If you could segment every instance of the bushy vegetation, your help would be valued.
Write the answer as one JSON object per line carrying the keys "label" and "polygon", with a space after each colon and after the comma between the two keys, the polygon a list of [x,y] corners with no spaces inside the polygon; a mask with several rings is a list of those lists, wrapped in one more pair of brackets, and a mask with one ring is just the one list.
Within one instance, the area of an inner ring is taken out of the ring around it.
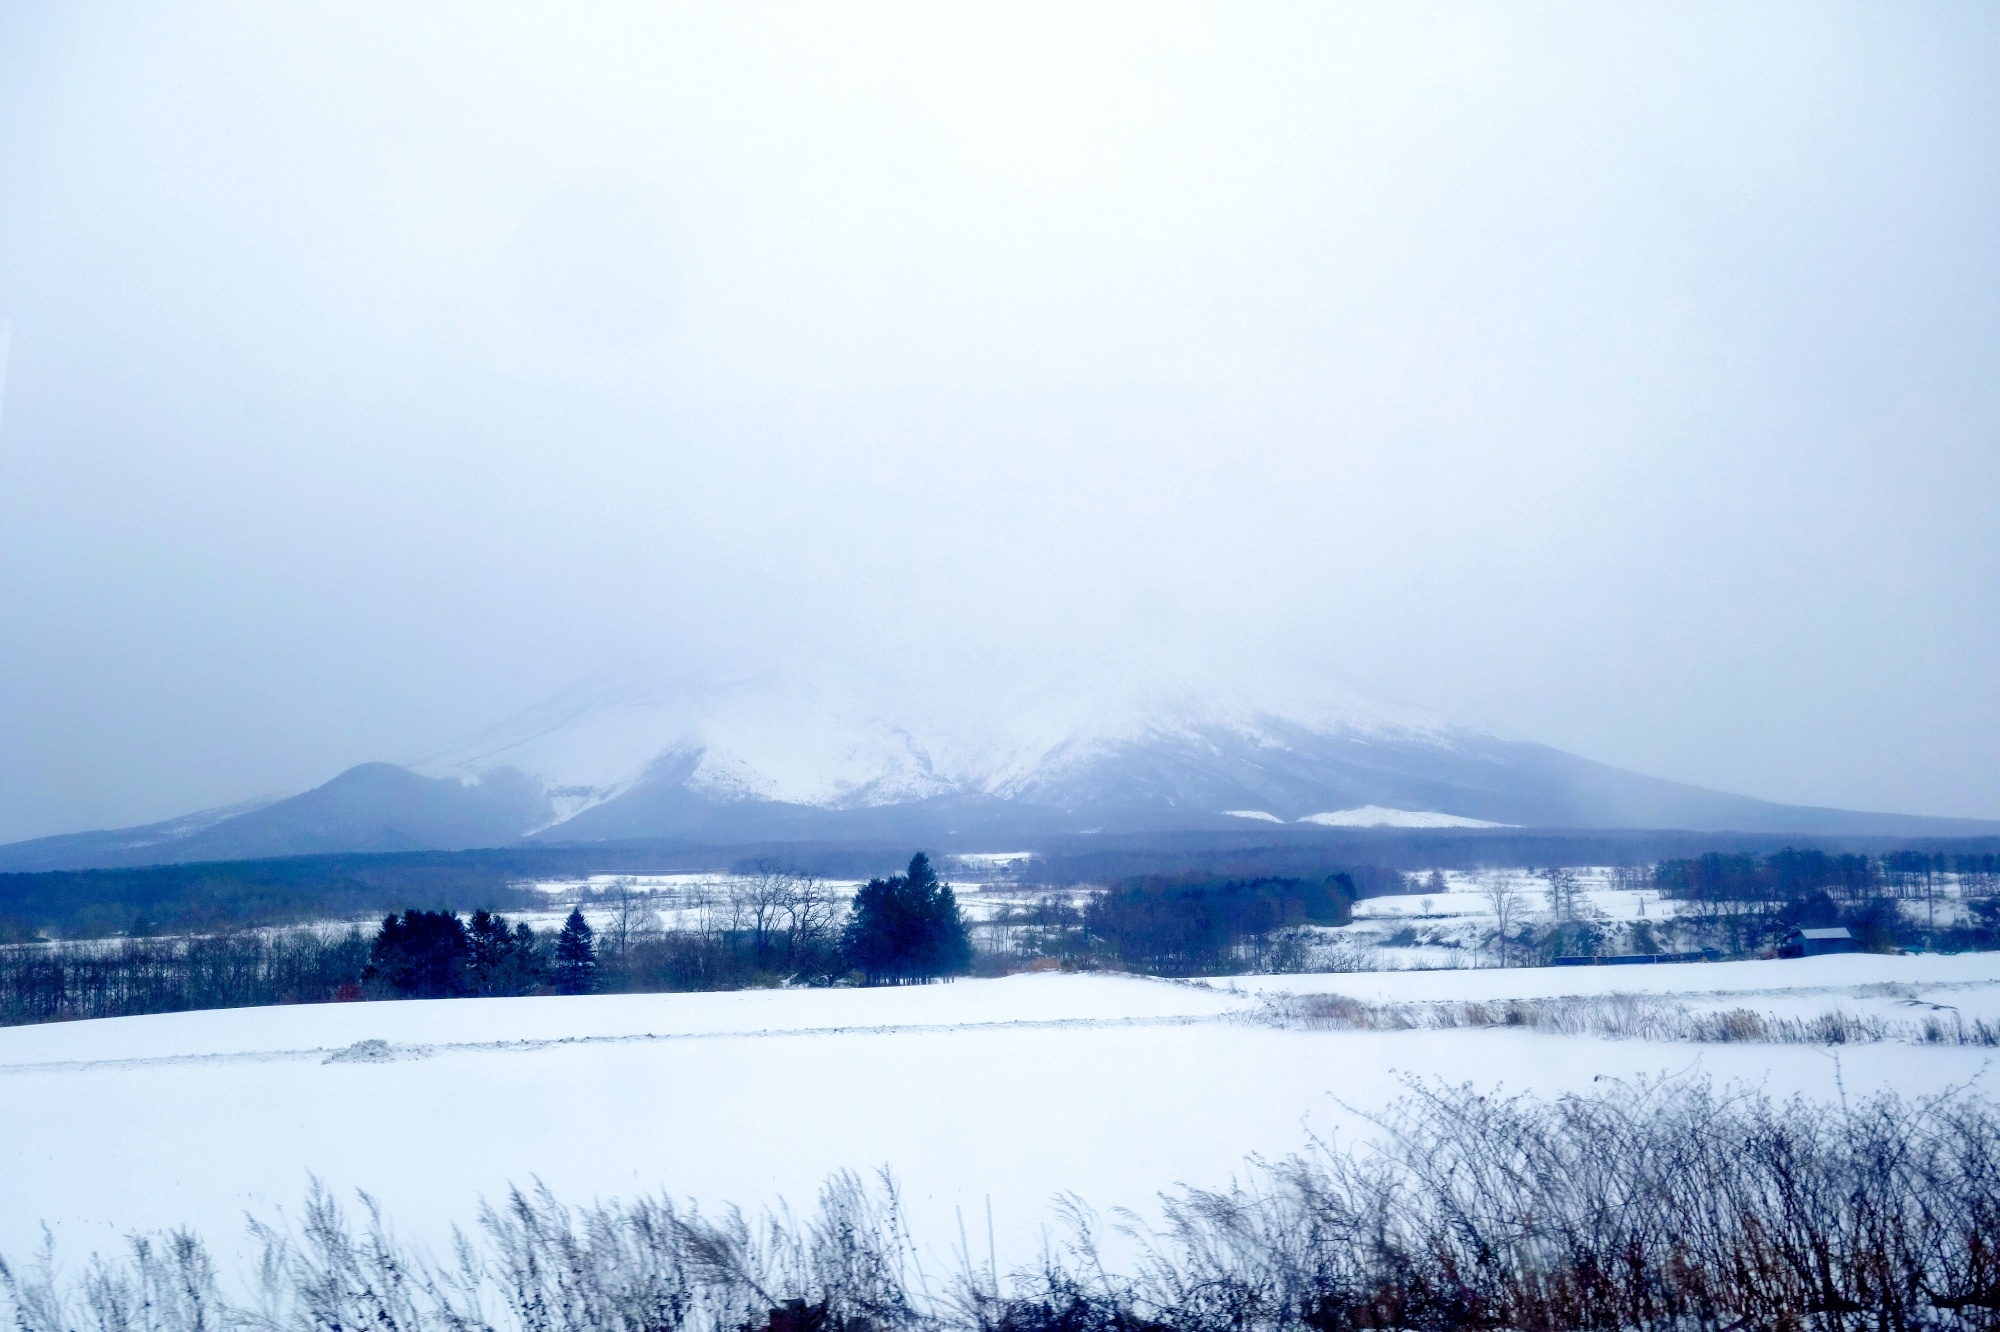
{"label": "bushy vegetation", "polygon": [[309,1200],[299,1229],[252,1228],[259,1259],[242,1267],[247,1288],[228,1288],[203,1242],[187,1232],[133,1238],[124,1255],[65,1270],[48,1249],[37,1262],[0,1264],[0,1282],[19,1332],[207,1332],[215,1328],[437,1332],[1358,1332],[1365,1329],[1685,1332],[1754,1329],[1862,1332],[2000,1328],[2000,1118],[1991,1102],[1965,1092],[1913,1103],[1887,1093],[1849,1108],[1712,1090],[1705,1082],[1646,1082],[1553,1101],[1418,1084],[1383,1118],[1372,1146],[1253,1165],[1237,1186],[1164,1195],[1158,1227],[1130,1226],[1138,1257],[1122,1271],[1107,1258],[1094,1214],[1072,1204],[1040,1259],[1003,1274],[958,1242],[955,1272],[926,1271],[892,1183],[836,1176],[811,1217],[707,1215],[663,1197],[570,1208],[545,1191],[511,1193],[443,1263],[408,1249],[371,1205],[357,1227],[324,1192]]}
{"label": "bushy vegetation", "polygon": [[1625,993],[1605,996],[1567,996],[1523,999],[1372,1003],[1337,994],[1273,996],[1266,999],[1268,1017],[1279,1025],[1312,1030],[1436,1030],[1460,1028],[1515,1028],[1568,1036],[1715,1043],[1803,1044],[1823,1047],[1888,1041],[1930,1045],[2000,1047],[2000,1022],[1965,1017],[1955,1010],[1936,1008],[1908,1020],[1855,1013],[1836,1008],[1805,1018],[1774,1016],[1743,1008],[1707,1012],[1666,997]]}

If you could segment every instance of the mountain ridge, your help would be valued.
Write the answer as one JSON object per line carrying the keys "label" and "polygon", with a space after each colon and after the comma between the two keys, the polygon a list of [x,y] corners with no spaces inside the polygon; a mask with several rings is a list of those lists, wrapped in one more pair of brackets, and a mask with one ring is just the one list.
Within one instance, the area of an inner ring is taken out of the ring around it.
{"label": "mountain ridge", "polygon": [[1238,690],[1102,689],[1040,699],[984,730],[899,718],[875,700],[821,686],[753,681],[718,689],[596,688],[557,698],[412,765],[363,763],[308,791],[136,828],[69,834],[0,846],[0,871],[86,868],[350,851],[456,850],[514,845],[578,845],[655,837],[717,842],[923,838],[1228,829],[1261,819],[1305,835],[1322,824],[1460,822],[1524,828],[1633,829],[1943,837],[2000,834],[2000,822],[1786,805],[1670,782],[1345,692],[1282,712]]}

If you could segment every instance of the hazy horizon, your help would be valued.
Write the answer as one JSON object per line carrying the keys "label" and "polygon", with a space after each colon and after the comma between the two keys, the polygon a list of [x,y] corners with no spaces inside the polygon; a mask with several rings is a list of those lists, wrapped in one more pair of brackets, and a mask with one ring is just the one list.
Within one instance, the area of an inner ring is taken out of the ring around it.
{"label": "hazy horizon", "polygon": [[1066,661],[1124,658],[1197,679],[1325,678],[1641,773],[1787,803],[2000,819],[2000,14],[1970,5],[1022,7],[991,11],[916,6],[413,10],[167,4],[134,11],[23,4],[0,14],[0,839],[149,822],[444,749],[575,683],[636,665],[672,677],[773,669],[865,689],[889,677],[932,712],[983,706]]}

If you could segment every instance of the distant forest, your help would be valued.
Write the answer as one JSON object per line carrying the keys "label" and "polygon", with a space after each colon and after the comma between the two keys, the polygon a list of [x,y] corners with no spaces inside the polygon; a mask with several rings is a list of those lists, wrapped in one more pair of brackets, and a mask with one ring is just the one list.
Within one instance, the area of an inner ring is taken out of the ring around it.
{"label": "distant forest", "polygon": [[[1775,947],[1798,928],[1846,926],[1864,950],[1968,951],[2000,948],[2000,853],[1989,851],[1936,852],[1905,849],[1878,856],[1786,847],[1770,855],[1710,853],[1698,857],[1663,860],[1653,867],[1649,883],[1666,898],[1681,903],[1682,927],[1733,954],[1749,954]],[[1969,909],[1966,918],[1937,919],[1938,891],[1948,875]],[[1904,903],[1917,904],[1919,911],[1905,911]]]}
{"label": "distant forest", "polygon": [[[548,848],[326,855],[93,870],[0,874],[0,942],[169,935],[364,918],[407,908],[520,910],[532,901],[517,885],[534,880],[687,872],[740,872],[780,862],[825,878],[862,880],[894,870],[909,856],[907,846],[875,843],[796,843],[708,846],[679,842],[634,842]],[[1788,849],[1787,839],[1765,835],[1448,829],[1293,832],[1278,838],[1256,833],[1065,836],[1032,846],[1036,879],[1053,887],[1117,883],[1153,876],[1227,881],[1261,878],[1319,879],[1349,872],[1361,898],[1400,890],[1400,871],[1513,867],[1676,864],[1711,857],[1766,857]],[[1905,861],[1991,863],[2000,856],[2000,837],[1917,843],[1851,838],[1818,854],[1866,855],[1906,878]]]}
{"label": "distant forest", "polygon": [[[1357,896],[1355,874],[1341,872],[1319,879],[1158,876],[1126,882],[1078,907],[1059,894],[999,921],[1004,947],[977,949],[952,891],[919,852],[903,873],[872,879],[848,900],[818,876],[767,866],[731,880],[692,916],[626,880],[583,893],[560,930],[539,929],[490,909],[409,908],[387,915],[373,928],[313,926],[173,936],[12,944],[0,948],[0,1023],[14,1024],[222,1007],[370,1000],[722,990],[764,985],[909,984],[968,974],[997,975],[1045,964],[1187,976],[1303,966],[1303,926],[1346,924]],[[1392,872],[1361,871],[1361,877],[1381,886]]]}
{"label": "distant forest", "polygon": [[[579,895],[599,929],[578,914],[560,931],[517,919],[550,903],[526,881],[622,867],[676,868],[657,847],[327,857],[0,876],[0,1024],[223,1007],[396,998],[729,989],[772,984],[896,983],[1054,967],[1190,976],[1301,970],[1315,964],[1315,928],[1348,923],[1357,900],[1390,893],[1437,890],[1435,874],[1419,887],[1401,867],[1302,860],[1298,844],[1180,843],[1163,847],[1146,871],[1097,879],[1098,892],[1075,891],[1077,867],[1147,864],[1130,845],[1035,859],[1040,893],[969,930],[952,895],[920,854],[902,874],[874,875],[852,905],[821,874],[769,859],[729,864],[734,876],[693,919],[625,879]],[[1736,957],[1771,953],[1799,927],[1846,925],[1864,950],[2000,948],[2000,848],[1977,844],[1949,849],[1710,851],[1620,871],[1627,886],[1646,886],[1681,905],[1672,917],[1611,930],[1575,892],[1556,894],[1567,907],[1518,918],[1495,938],[1507,958],[1549,961],[1555,956],[1702,947]],[[882,861],[884,849],[846,846],[818,852],[844,869]],[[1939,887],[1948,881],[1965,909],[1936,912]],[[1574,877],[1544,869],[1552,884]]]}

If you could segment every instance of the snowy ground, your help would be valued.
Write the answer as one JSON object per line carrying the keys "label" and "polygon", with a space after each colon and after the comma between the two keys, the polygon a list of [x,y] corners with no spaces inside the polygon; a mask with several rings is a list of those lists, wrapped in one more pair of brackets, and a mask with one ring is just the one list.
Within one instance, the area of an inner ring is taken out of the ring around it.
{"label": "snowy ground", "polygon": [[1340,994],[1374,1005],[1622,995],[1658,997],[1699,1013],[1747,1009],[1768,1017],[1809,1018],[1831,1010],[1894,1021],[1916,1019],[1932,1013],[1957,1014],[1967,1021],[2000,1022],[2000,953],[1945,956],[1854,955],[1783,961],[1746,961],[1614,967],[1484,969],[1442,972],[1363,972],[1334,975],[1248,976],[1210,983],[1220,989],[1247,995]]}
{"label": "snowy ground", "polygon": [[2000,1015],[2000,954],[1951,958],[1838,958],[1677,966],[1266,977],[1202,984],[1046,974],[918,988],[353,1004],[197,1013],[0,1029],[0,1253],[21,1257],[46,1223],[70,1260],[113,1247],[124,1230],[192,1223],[226,1256],[243,1253],[241,1216],[294,1212],[313,1175],[340,1190],[369,1189],[404,1234],[434,1245],[508,1184],[540,1179],[575,1201],[663,1190],[710,1204],[808,1203],[829,1171],[891,1166],[906,1186],[916,1226],[942,1266],[962,1216],[978,1232],[990,1199],[1003,1264],[1031,1258],[1058,1193],[1144,1209],[1158,1189],[1225,1182],[1249,1154],[1284,1155],[1317,1134],[1347,1140],[1414,1075],[1552,1093],[1589,1087],[1600,1077],[1711,1075],[1824,1098],[1888,1087],[1913,1095],[1985,1079],[1990,1050],[1883,1043],[1829,1050],[1798,1045],[1691,1045],[1498,1030],[1303,1031],[1259,1021],[1269,992],[1343,992],[1375,1002],[1646,990],[1774,1012],[1917,1001]]}
{"label": "snowy ground", "polygon": [[[1355,905],[1353,926],[1326,933],[1343,941],[1346,965],[1374,970],[1471,968],[1496,966],[1500,960],[1488,945],[1497,920],[1488,891],[1496,884],[1512,889],[1518,896],[1517,920],[1538,919],[1546,910],[1546,883],[1531,870],[1440,871],[1441,889],[1365,899]],[[1619,871],[1611,866],[1574,869],[1581,902],[1613,927],[1638,920],[1669,921],[1676,908],[1653,891],[1625,887]],[[1422,883],[1425,874],[1412,875],[1413,883]]]}

